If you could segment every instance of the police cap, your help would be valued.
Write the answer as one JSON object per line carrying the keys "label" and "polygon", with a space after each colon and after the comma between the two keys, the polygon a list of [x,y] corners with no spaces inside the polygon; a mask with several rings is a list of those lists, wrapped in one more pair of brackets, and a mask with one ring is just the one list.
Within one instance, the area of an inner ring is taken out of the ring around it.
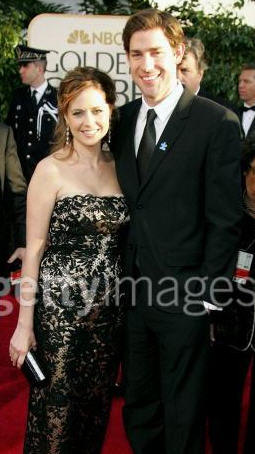
{"label": "police cap", "polygon": [[40,61],[46,61],[46,54],[50,52],[51,51],[46,50],[38,49],[30,47],[23,45],[18,45],[15,50],[16,51],[17,59],[18,63],[22,64],[23,63],[33,62]]}

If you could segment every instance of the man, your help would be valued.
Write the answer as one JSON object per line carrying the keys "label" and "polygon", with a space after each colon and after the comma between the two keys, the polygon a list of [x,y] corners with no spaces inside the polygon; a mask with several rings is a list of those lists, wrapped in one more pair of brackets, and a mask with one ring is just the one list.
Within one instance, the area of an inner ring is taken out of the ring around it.
{"label": "man", "polygon": [[242,154],[243,190],[244,188],[242,231],[239,248],[245,256],[250,258],[250,263],[246,262],[248,274],[238,275],[243,272],[241,262],[235,273],[235,278],[238,283],[235,288],[233,302],[221,312],[214,312],[213,342],[211,349],[210,375],[209,379],[210,389],[208,409],[208,432],[210,436],[212,454],[239,454],[240,425],[242,413],[242,400],[247,373],[250,368],[251,376],[248,388],[247,417],[245,425],[245,431],[242,435],[242,454],[255,454],[255,439],[254,435],[255,419],[255,308],[254,292],[255,264],[254,258],[255,250],[255,221],[254,217],[255,195],[255,137],[250,136],[244,142]]}
{"label": "man", "polygon": [[243,65],[239,78],[238,88],[240,100],[244,101],[243,102],[243,106],[239,110],[241,124],[242,126],[244,135],[246,138],[255,133],[255,63]]}
{"label": "man", "polygon": [[45,72],[47,64],[46,55],[49,51],[19,45],[16,49],[20,75],[22,82],[25,86],[16,90],[13,97],[7,119],[7,123],[13,128],[15,140],[16,140],[18,153],[26,180],[29,182],[37,163],[43,158],[48,155],[53,133],[57,119],[57,91],[45,79]]}
{"label": "man", "polygon": [[17,155],[16,146],[11,128],[0,122],[0,184],[1,186],[0,201],[1,206],[0,211],[1,220],[0,225],[0,276],[6,275],[7,271],[6,263],[9,253],[10,242],[11,238],[9,237],[10,229],[10,223],[14,224],[14,244],[16,248],[12,255],[8,261],[11,263],[18,259],[22,260],[24,258],[25,246],[25,225],[26,203],[26,182],[22,172],[20,162]]}
{"label": "man", "polygon": [[[133,295],[127,317],[127,345],[125,361],[126,400],[124,410],[124,423],[134,454],[203,454],[205,409],[205,398],[209,329],[208,315],[201,301],[218,303],[213,297],[212,284],[218,276],[231,277],[233,269],[239,234],[239,223],[241,215],[239,158],[239,121],[232,112],[206,99],[195,96],[178,82],[175,69],[181,61],[184,51],[182,27],[169,13],[148,8],[130,17],[124,29],[123,40],[133,79],[142,92],[142,97],[120,108],[120,119],[113,143],[118,177],[130,209],[131,222],[125,257],[126,271]],[[132,277],[139,278],[135,293]]]}
{"label": "man", "polygon": [[236,107],[221,97],[211,95],[203,86],[202,82],[205,72],[208,68],[205,58],[205,48],[201,40],[197,38],[185,38],[185,50],[184,55],[182,60],[178,66],[177,70],[177,74],[180,81],[195,94],[212,100],[236,112]]}
{"label": "man", "polygon": [[193,92],[203,96],[204,91],[200,85],[204,75],[204,71],[208,68],[207,64],[205,60],[205,49],[203,44],[201,40],[196,38],[190,38],[185,40],[185,52],[182,60],[178,66],[178,70],[177,74],[180,81]]}

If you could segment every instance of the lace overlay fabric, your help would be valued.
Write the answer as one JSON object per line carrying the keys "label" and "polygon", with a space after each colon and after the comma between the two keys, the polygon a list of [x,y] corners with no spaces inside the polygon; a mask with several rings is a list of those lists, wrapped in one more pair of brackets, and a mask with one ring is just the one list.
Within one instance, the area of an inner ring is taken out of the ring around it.
{"label": "lace overlay fabric", "polygon": [[35,307],[34,326],[38,347],[37,351],[49,379],[46,388],[35,387],[31,389],[27,430],[24,450],[24,454],[99,454],[102,445],[109,413],[111,398],[111,391],[117,370],[124,312],[123,304],[119,301],[116,283],[121,275],[120,242],[122,231],[129,221],[127,205],[123,196],[98,197],[88,194],[63,197],[56,202],[50,224],[50,244],[41,262],[37,303]]}

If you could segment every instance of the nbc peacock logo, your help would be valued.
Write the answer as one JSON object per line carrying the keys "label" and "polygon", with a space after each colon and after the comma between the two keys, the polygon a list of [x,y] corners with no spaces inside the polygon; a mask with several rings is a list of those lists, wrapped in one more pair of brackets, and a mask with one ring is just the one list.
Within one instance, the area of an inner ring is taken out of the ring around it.
{"label": "nbc peacock logo", "polygon": [[67,41],[68,43],[75,44],[81,43],[82,44],[90,44],[91,42],[88,33],[87,33],[83,30],[75,30],[69,34]]}
{"label": "nbc peacock logo", "polygon": [[122,37],[122,32],[113,33],[109,31],[104,31],[88,33],[84,30],[74,30],[68,34],[67,43],[72,44],[86,44],[84,45],[93,44],[98,44],[98,43],[106,45],[114,45],[121,46],[122,42],[121,35]]}

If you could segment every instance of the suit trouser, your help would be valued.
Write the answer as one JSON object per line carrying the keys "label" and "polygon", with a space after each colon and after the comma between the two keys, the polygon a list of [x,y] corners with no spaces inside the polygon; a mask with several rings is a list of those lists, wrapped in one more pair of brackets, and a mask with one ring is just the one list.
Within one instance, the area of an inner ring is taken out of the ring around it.
{"label": "suit trouser", "polygon": [[209,345],[209,315],[189,316],[182,313],[170,313],[159,310],[154,307],[146,307],[139,303],[136,307],[129,309],[127,316],[127,333],[126,338],[127,344],[124,370],[126,387],[125,402],[123,413],[125,426],[128,437],[135,454],[204,454],[206,385],[207,381],[207,364]]}
{"label": "suit trouser", "polygon": [[[238,439],[240,423],[242,399],[244,384],[247,373],[252,356],[252,351],[243,352],[237,351],[227,346],[215,344],[211,349],[210,354],[210,382],[209,405],[209,434],[213,450],[213,454],[238,454]],[[246,440],[244,444],[244,454],[255,454],[255,436],[254,432],[255,422],[255,376],[253,371],[251,383],[250,406],[247,424]]]}

